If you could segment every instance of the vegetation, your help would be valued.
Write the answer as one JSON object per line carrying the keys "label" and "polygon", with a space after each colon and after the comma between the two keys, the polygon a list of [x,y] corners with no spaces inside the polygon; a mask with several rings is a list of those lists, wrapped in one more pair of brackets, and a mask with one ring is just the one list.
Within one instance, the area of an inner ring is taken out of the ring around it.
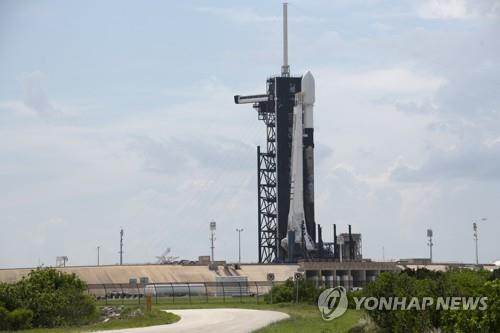
{"label": "vegetation", "polygon": [[[143,327],[155,325],[161,325],[173,323],[180,319],[177,315],[163,311],[156,308],[149,312],[145,313],[144,316],[131,317],[127,317],[111,320],[105,323],[103,322],[74,327],[45,328],[41,328],[19,331],[15,333],[67,333],[88,332],[106,330]],[[137,308],[131,307],[131,312]]]}
{"label": "vegetation", "polygon": [[291,277],[283,284],[276,285],[272,288],[271,292],[266,295],[265,299],[267,303],[284,303],[295,302],[297,298],[297,286],[298,288],[298,299],[299,303],[310,303],[308,304],[316,303],[319,296],[323,289],[318,289],[315,285],[311,280],[307,280],[301,279],[295,282]]}
{"label": "vegetation", "polygon": [[409,301],[414,296],[421,300],[425,297],[431,297],[435,305],[438,297],[487,297],[487,309],[468,309],[450,310],[438,309],[434,306],[428,306],[423,309],[413,308],[409,310],[400,310],[390,311],[386,309],[374,308],[367,311],[375,323],[386,332],[428,332],[434,329],[439,329],[443,332],[500,332],[500,280],[495,280],[495,275],[485,271],[459,270],[453,270],[446,272],[433,272],[425,269],[421,269],[416,271],[408,270],[398,273],[384,273],[375,281],[369,284],[358,296],[373,297],[379,299],[383,297],[392,297],[405,298]]}
{"label": "vegetation", "polygon": [[0,329],[11,330],[33,327],[53,327],[65,325],[80,325],[91,321],[96,318],[96,306],[93,297],[85,294],[86,288],[85,283],[73,274],[66,274],[51,268],[41,268],[32,271],[28,276],[13,284],[0,283]]}

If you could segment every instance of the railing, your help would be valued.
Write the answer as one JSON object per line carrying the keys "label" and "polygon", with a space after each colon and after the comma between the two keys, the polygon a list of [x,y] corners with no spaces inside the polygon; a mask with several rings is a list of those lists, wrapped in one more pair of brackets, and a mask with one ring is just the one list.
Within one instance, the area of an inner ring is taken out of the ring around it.
{"label": "railing", "polygon": [[284,281],[277,282],[263,281],[251,281],[229,282],[225,281],[223,282],[187,282],[183,283],[163,282],[152,282],[145,284],[89,284],[87,287],[88,294],[95,296],[97,300],[109,304],[142,303],[146,295],[151,295],[153,300],[156,304],[161,303],[188,303],[201,302],[205,303],[214,302],[248,302],[259,303],[264,301],[263,296],[268,293],[274,285],[278,285],[284,283]]}
{"label": "railing", "polygon": [[[136,303],[141,304],[144,300],[145,296],[151,295],[153,302],[157,304],[164,303],[178,304],[187,303],[232,303],[236,302],[245,303],[263,303],[265,294],[269,294],[269,299],[272,304],[272,287],[278,285],[285,283],[285,281],[225,281],[223,282],[187,282],[183,283],[163,282],[152,282],[145,284],[91,284],[87,286],[88,294],[95,296],[97,300],[105,304],[127,304]],[[325,288],[342,286],[349,290],[356,290],[364,287],[371,281],[349,280],[335,280],[329,279],[321,281],[313,278],[312,280],[318,288]]]}

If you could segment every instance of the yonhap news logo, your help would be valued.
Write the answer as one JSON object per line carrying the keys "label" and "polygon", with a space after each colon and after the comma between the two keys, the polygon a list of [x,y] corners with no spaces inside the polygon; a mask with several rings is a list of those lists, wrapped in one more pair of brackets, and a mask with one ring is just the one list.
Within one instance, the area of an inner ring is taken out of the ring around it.
{"label": "yonhap news logo", "polygon": [[347,293],[345,288],[341,286],[333,288],[329,288],[323,291],[320,295],[318,299],[318,307],[321,313],[323,320],[330,321],[341,316],[346,312],[348,305]]}
{"label": "yonhap news logo", "polygon": [[[357,311],[363,309],[369,311],[377,310],[382,311],[409,311],[411,310],[424,311],[430,308],[438,311],[469,310],[478,310],[482,311],[487,309],[487,297],[412,297],[352,297],[354,307]],[[324,321],[330,321],[341,316],[347,311],[348,305],[347,291],[344,287],[339,286],[335,288],[328,288],[321,293],[318,299],[318,308]]]}

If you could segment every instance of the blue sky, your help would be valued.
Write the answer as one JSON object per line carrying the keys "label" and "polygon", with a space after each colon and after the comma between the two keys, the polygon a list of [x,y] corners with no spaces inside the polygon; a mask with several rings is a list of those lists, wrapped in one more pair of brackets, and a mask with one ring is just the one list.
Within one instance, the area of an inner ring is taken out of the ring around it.
{"label": "blue sky", "polygon": [[[250,107],[233,105],[232,95],[265,92],[265,79],[281,70],[281,4],[277,1],[105,1],[1,1],[0,6],[0,211],[0,267],[52,265],[57,255],[67,255],[71,265],[96,263],[96,247],[101,244],[101,263],[117,263],[119,228],[125,228],[125,262],[151,262],[169,246],[174,254],[188,259],[209,253],[208,222],[213,219],[219,223],[215,257],[237,260],[237,228],[242,228],[243,261],[257,260],[255,146],[265,141],[264,127]],[[500,6],[498,1],[444,0],[414,1],[291,1],[289,6],[290,60],[292,74],[311,70],[316,78],[316,177],[317,219],[329,236],[332,222],[345,229],[350,222],[356,232],[363,232],[364,256],[380,260],[384,246],[387,258],[422,257],[427,255],[425,230],[432,226],[435,236],[434,256],[437,260],[473,261],[472,221],[486,216],[488,220],[480,223],[480,258],[487,263],[500,258],[496,235],[500,234],[500,43]]]}

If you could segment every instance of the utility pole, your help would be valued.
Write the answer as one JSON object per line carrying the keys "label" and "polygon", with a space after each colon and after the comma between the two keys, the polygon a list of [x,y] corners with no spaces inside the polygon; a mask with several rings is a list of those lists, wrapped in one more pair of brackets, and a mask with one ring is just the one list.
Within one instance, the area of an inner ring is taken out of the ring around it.
{"label": "utility pole", "polygon": [[[476,265],[479,265],[478,252],[478,226],[476,222],[474,222],[473,225],[474,236],[475,244],[475,249]],[[481,221],[485,221],[488,219],[486,218],[482,218]]]}
{"label": "utility pole", "polygon": [[242,228],[237,228],[236,230],[238,233],[238,263],[241,264],[241,232],[245,230]]}
{"label": "utility pole", "polygon": [[433,255],[432,250],[433,245],[434,245],[432,240],[433,236],[433,232],[431,228],[427,229],[427,236],[429,239],[428,243],[426,244],[429,246],[430,250],[430,261],[432,264],[433,259]]}
{"label": "utility pole", "polygon": [[123,263],[123,235],[124,233],[123,228],[121,228],[120,233],[120,252],[119,250],[120,258],[120,265],[124,264]]}
{"label": "utility pole", "polygon": [[473,224],[474,237],[475,243],[475,252],[476,264],[477,266],[479,261],[478,258],[478,240],[477,225],[475,221]]}
{"label": "utility pole", "polygon": [[100,250],[101,246],[97,246],[97,266],[100,266]]}
{"label": "utility pole", "polygon": [[214,262],[214,247],[215,249],[214,242],[216,238],[215,237],[216,223],[215,221],[211,221],[213,222],[210,222],[210,229],[209,227],[210,232],[210,236],[209,238],[211,242],[211,247],[210,245],[211,251],[211,261]]}

